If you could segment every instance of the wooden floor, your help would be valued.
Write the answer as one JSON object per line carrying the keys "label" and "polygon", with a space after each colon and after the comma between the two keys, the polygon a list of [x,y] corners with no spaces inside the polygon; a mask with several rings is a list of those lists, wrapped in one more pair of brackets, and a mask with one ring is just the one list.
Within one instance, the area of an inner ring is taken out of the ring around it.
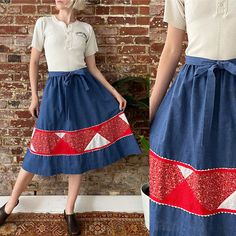
{"label": "wooden floor", "polygon": [[[87,213],[76,213],[77,219],[81,222],[82,235],[91,236],[101,235],[102,236],[148,236],[149,234],[147,230],[144,225],[144,218],[143,214],[138,213],[96,212],[91,212]],[[25,236],[64,236],[68,235],[66,229],[66,224],[62,214],[53,214],[45,213],[47,214],[35,213],[12,213],[9,217],[4,225],[0,227],[0,236],[16,236],[20,235]]]}

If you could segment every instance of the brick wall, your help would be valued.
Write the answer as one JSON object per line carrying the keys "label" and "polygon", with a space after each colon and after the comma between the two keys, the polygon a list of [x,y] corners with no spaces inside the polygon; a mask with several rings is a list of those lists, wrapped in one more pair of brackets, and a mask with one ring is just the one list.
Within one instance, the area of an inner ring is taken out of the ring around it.
{"label": "brick wall", "polygon": [[103,72],[110,78],[121,78],[130,75],[144,75],[149,74],[149,67],[148,63],[149,59],[149,0],[104,0],[98,1],[94,0],[89,2],[100,2],[99,4],[93,3],[85,12],[85,16],[81,19],[91,23],[94,26],[96,33],[99,46],[100,52],[97,58],[98,59],[98,63]]}
{"label": "brick wall", "polygon": [[[0,0],[0,136],[0,175],[1,180],[0,195],[10,194],[32,133],[32,128],[35,121],[29,114],[28,109],[31,99],[30,84],[28,74],[30,54],[30,46],[35,21],[40,15],[55,14],[54,1],[46,0]],[[100,50],[96,57],[99,67],[110,82],[128,76],[142,76],[150,74],[149,39],[149,0],[95,0],[90,1],[85,11],[79,18],[93,25],[95,30]],[[148,161],[145,156],[126,158],[104,169],[89,172],[85,174],[80,194],[139,194],[140,183],[147,182],[148,170]],[[64,194],[67,190],[67,178],[64,174],[48,178],[34,177],[32,182],[23,194]],[[46,58],[42,55],[40,66],[38,86],[40,97],[44,86],[47,74]],[[145,116],[139,116],[139,122],[148,125],[143,120]],[[135,127],[134,132],[140,133],[140,127]]]}
{"label": "brick wall", "polygon": [[164,0],[151,0],[150,3],[150,56],[152,60],[152,64],[150,70],[152,80],[154,77],[155,79],[157,65],[158,65],[159,58],[164,45],[166,33],[166,29],[165,26],[162,21],[163,15]]}

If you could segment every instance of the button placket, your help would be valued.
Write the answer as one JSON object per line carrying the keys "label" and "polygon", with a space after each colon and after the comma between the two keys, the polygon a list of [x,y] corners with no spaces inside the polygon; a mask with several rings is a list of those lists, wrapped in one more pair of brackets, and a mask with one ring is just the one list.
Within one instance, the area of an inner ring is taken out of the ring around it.
{"label": "button placket", "polygon": [[65,46],[66,49],[71,49],[72,45],[72,41],[71,43],[72,39],[72,32],[71,25],[67,26],[65,24],[66,29],[65,30],[66,37]]}
{"label": "button placket", "polygon": [[228,5],[227,7],[228,3],[228,0],[217,0],[217,14],[221,15],[225,15],[227,13],[227,9]]}
{"label": "button placket", "polygon": [[72,48],[73,42],[72,44],[73,38],[73,25],[78,22],[77,20],[73,22],[71,22],[67,25],[64,21],[58,20],[55,15],[53,15],[53,19],[63,27],[64,31],[64,36],[65,34],[64,38],[65,40],[64,49],[68,50],[72,49]]}

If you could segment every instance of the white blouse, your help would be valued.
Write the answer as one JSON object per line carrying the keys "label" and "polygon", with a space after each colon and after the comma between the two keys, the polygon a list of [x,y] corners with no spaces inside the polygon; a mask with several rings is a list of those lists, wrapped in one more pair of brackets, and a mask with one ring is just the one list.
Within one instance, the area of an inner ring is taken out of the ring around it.
{"label": "white blouse", "polygon": [[185,51],[186,55],[209,58],[209,59],[224,60],[236,58],[236,0],[165,0],[164,22],[168,23],[179,29],[186,30],[188,37],[188,46]]}
{"label": "white blouse", "polygon": [[62,21],[58,20],[53,14],[49,16],[43,16],[38,18],[35,24],[32,40],[30,47],[33,47],[41,51],[44,49],[47,63],[48,67],[48,71],[69,71],[78,69],[86,67],[85,57],[95,54],[98,50],[98,48],[94,31],[91,25],[87,23],[79,21],[78,20],[69,24],[68,26]]}

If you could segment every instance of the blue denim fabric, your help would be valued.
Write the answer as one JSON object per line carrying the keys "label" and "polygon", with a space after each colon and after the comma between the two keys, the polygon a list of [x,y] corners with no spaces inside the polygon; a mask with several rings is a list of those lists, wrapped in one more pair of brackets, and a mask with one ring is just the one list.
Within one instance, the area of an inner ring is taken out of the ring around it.
{"label": "blue denim fabric", "polygon": [[76,130],[92,126],[103,122],[114,116],[120,112],[118,101],[114,97],[103,85],[101,82],[94,78],[87,68],[83,68],[73,71],[64,72],[54,71],[50,71],[44,89],[40,109],[40,113],[36,124],[39,129],[54,130],[62,129],[69,130]]}
{"label": "blue denim fabric", "polygon": [[199,170],[208,168],[227,167],[229,168],[236,167],[236,157],[235,159],[236,147],[235,143],[236,137],[236,59],[226,61],[208,60],[210,59],[186,56],[186,61],[180,70],[176,78],[163,99],[156,113],[150,128],[150,147],[153,151],[161,156],[186,163]]}
{"label": "blue denim fabric", "polygon": [[236,226],[235,222],[236,218],[236,215],[229,214],[223,213],[210,216],[206,217],[201,217],[184,211],[180,209],[168,206],[160,205],[150,200],[150,236],[234,236],[236,231]]}

